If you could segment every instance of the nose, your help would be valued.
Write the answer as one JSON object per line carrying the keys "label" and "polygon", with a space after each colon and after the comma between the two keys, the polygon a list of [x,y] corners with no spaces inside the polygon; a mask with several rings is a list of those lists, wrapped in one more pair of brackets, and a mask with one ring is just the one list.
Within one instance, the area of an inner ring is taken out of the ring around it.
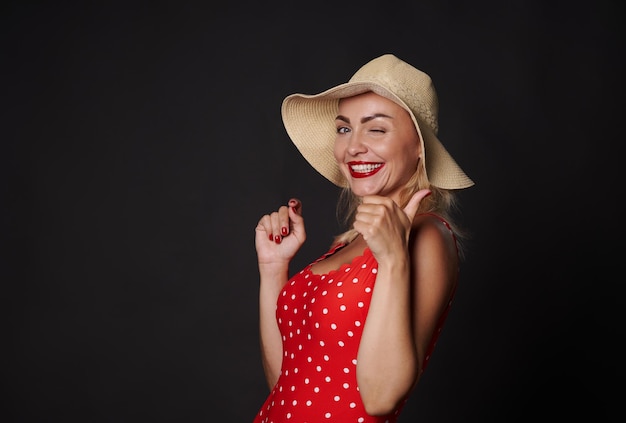
{"label": "nose", "polygon": [[350,155],[356,156],[367,151],[367,147],[362,138],[358,135],[356,131],[351,133],[351,135],[348,141],[347,150]]}

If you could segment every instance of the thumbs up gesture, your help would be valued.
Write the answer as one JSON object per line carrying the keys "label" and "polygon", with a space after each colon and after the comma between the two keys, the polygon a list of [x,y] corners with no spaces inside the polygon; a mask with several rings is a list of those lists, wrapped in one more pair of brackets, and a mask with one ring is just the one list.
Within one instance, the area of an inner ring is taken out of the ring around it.
{"label": "thumbs up gesture", "polygon": [[395,256],[406,251],[412,223],[422,199],[431,193],[430,190],[424,189],[415,193],[403,210],[389,197],[372,195],[363,197],[362,202],[357,209],[354,225],[354,229],[360,233],[375,257],[378,261]]}

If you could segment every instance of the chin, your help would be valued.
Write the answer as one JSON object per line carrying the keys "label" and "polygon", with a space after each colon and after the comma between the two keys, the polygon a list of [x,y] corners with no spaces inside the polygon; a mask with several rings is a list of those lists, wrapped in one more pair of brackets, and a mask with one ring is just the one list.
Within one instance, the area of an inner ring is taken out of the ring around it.
{"label": "chin", "polygon": [[362,197],[368,195],[381,195],[381,189],[377,187],[366,187],[361,185],[363,184],[352,184],[351,187],[352,192],[356,195],[360,197]]}

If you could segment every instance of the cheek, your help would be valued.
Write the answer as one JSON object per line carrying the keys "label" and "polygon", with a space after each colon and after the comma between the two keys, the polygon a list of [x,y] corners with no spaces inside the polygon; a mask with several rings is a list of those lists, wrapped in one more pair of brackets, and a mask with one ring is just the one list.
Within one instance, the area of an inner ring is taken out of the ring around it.
{"label": "cheek", "polygon": [[342,145],[339,141],[335,141],[334,144],[334,150],[333,150],[336,161],[340,164],[343,162],[344,155],[345,150],[342,146]]}

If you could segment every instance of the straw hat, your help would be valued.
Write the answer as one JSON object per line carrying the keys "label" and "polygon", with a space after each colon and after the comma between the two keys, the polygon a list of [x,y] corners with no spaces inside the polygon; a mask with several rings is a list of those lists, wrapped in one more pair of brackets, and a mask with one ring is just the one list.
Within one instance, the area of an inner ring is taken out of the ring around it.
{"label": "straw hat", "polygon": [[425,168],[428,179],[432,185],[446,189],[458,189],[470,187],[475,184],[464,172],[450,155],[437,137],[438,127],[438,99],[430,77],[426,74],[391,54],[385,54],[363,65],[352,77],[349,81],[315,95],[293,94],[283,100],[281,111],[284,125],[289,136],[304,158],[322,175],[339,187],[347,187],[348,183],[336,162],[333,151],[336,134],[335,119],[337,114],[339,99],[371,91],[395,102],[409,112],[419,134],[422,145],[422,164]]}

